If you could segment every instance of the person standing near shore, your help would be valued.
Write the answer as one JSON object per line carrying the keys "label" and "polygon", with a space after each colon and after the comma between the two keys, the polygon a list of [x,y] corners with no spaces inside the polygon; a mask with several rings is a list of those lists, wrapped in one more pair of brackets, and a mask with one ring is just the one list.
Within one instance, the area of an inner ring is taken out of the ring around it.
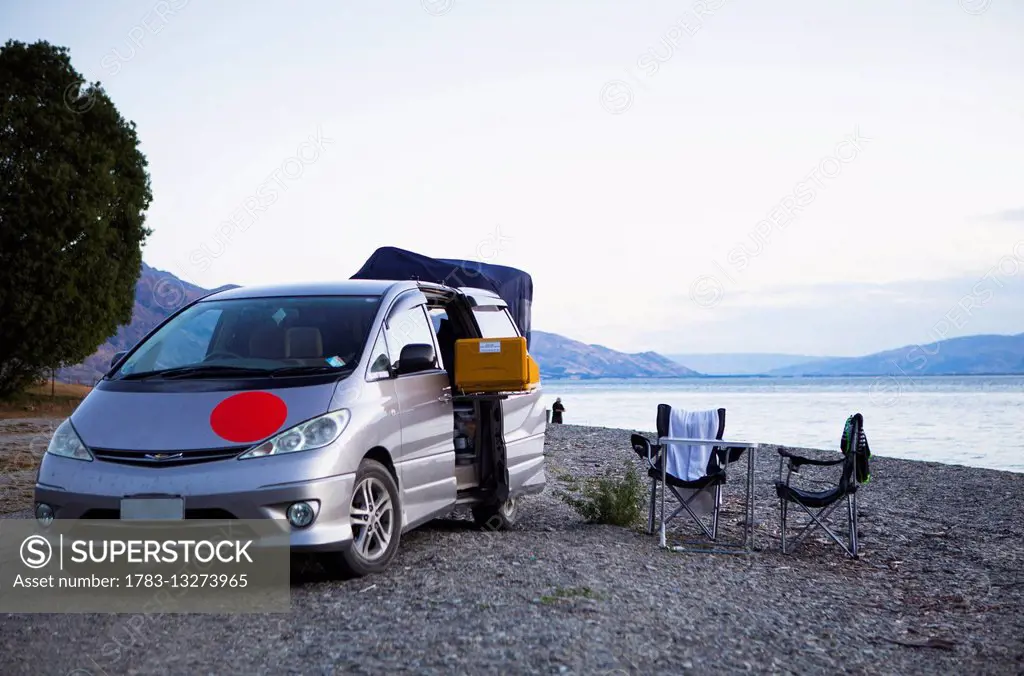
{"label": "person standing near shore", "polygon": [[565,410],[560,398],[556,398],[556,400],[552,407],[552,424],[563,424],[563,419],[562,415]]}

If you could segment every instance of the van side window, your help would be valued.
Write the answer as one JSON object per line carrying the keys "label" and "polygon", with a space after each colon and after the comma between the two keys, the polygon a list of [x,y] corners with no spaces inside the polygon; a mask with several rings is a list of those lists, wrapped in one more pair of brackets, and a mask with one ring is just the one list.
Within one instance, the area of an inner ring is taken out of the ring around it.
{"label": "van side window", "polygon": [[371,380],[375,380],[380,378],[382,374],[389,375],[389,371],[391,364],[383,329],[378,334],[378,335],[370,354],[369,359],[369,375]]}
{"label": "van side window", "polygon": [[393,362],[399,361],[401,357],[401,352],[404,347],[411,344],[427,344],[434,348],[436,365],[436,347],[433,328],[426,315],[424,306],[420,305],[399,312],[389,318],[386,330],[386,338],[390,354]]}
{"label": "van side window", "polygon": [[483,338],[497,338],[518,337],[519,334],[511,317],[506,308],[494,307],[478,307],[473,310],[474,316],[479,327]]}
{"label": "van side window", "polygon": [[453,378],[455,344],[458,337],[453,322],[445,308],[436,308],[428,311],[437,340],[439,354],[441,361],[441,365]]}

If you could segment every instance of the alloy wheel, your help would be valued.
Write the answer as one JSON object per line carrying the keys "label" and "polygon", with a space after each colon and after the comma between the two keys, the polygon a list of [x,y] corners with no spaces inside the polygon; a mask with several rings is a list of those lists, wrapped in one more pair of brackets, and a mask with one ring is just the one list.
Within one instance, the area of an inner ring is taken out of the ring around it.
{"label": "alloy wheel", "polygon": [[498,508],[504,517],[511,519],[515,513],[516,509],[516,498],[510,497]]}
{"label": "alloy wheel", "polygon": [[362,479],[354,491],[350,509],[350,519],[354,533],[353,546],[363,560],[370,562],[375,561],[384,555],[392,538],[394,529],[394,507],[390,496],[383,482],[371,475]]}

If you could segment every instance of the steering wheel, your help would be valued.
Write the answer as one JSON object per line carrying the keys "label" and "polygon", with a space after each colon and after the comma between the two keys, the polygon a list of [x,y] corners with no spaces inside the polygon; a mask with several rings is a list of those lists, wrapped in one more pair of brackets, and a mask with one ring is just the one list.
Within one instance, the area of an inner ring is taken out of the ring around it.
{"label": "steering wheel", "polygon": [[221,357],[226,357],[235,359],[239,359],[243,358],[239,355],[231,352],[225,351],[216,351],[206,356],[203,361],[210,361],[216,358]]}

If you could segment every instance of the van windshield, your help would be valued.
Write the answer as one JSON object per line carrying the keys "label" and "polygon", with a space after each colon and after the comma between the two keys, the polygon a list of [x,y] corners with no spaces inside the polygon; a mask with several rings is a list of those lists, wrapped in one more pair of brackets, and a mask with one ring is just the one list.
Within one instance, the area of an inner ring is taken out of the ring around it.
{"label": "van windshield", "polygon": [[358,364],[380,304],[381,296],[345,296],[311,297],[306,296],[202,301],[182,312],[141,344],[110,377],[114,379],[247,377],[311,375],[352,370]]}

